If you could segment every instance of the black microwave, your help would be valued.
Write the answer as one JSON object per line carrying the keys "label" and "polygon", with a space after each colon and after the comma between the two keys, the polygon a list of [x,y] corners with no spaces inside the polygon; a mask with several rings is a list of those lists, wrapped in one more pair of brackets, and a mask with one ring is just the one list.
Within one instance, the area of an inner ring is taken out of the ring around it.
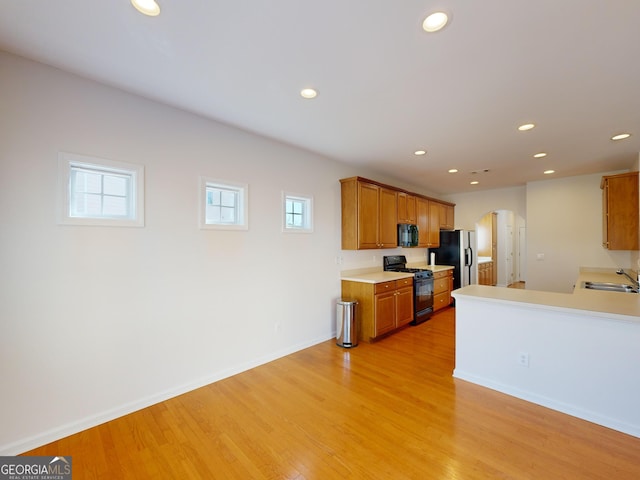
{"label": "black microwave", "polygon": [[414,247],[418,246],[418,229],[417,225],[411,224],[398,224],[398,229],[397,242],[398,246],[403,247]]}

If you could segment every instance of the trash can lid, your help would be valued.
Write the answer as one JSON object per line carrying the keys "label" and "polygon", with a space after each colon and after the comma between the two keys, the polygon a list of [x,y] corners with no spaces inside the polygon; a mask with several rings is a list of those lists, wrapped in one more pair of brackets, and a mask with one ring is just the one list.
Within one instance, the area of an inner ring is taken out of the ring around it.
{"label": "trash can lid", "polygon": [[358,303],[357,300],[346,299],[342,299],[338,301],[338,304],[346,305],[347,304],[356,304]]}

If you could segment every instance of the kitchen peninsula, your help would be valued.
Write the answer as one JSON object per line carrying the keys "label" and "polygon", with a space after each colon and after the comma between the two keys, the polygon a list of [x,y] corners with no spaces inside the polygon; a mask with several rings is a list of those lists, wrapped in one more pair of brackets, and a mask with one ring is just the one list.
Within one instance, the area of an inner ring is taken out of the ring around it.
{"label": "kitchen peninsula", "polygon": [[577,279],[574,293],[559,293],[473,285],[452,292],[456,300],[456,363],[453,376],[617,430],[640,437],[640,383],[637,378],[640,361],[640,298],[639,294],[588,290],[583,287],[585,281],[624,282],[613,270],[582,268]]}

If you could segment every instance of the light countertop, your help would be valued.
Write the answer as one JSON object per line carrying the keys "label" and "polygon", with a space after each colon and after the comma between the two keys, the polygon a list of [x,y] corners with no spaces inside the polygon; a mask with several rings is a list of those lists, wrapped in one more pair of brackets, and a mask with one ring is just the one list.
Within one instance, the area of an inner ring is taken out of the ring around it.
{"label": "light countertop", "polygon": [[[344,272],[340,280],[353,281],[367,283],[379,283],[406,278],[411,278],[415,275],[411,273],[403,272],[391,272],[379,270],[380,271],[366,271],[358,272],[356,271]],[[414,268],[421,268],[431,270],[435,273],[440,271],[453,269],[453,266],[440,265],[410,264],[409,267]]]}
{"label": "light countertop", "polygon": [[470,285],[454,291],[452,295],[456,297],[468,296],[498,302],[516,302],[554,310],[581,311],[611,319],[615,319],[640,323],[640,294],[589,290],[582,287],[584,281],[591,281],[621,283],[629,283],[625,277],[615,274],[615,269],[581,268],[573,293],[563,293],[478,285]]}
{"label": "light countertop", "polygon": [[438,272],[446,270],[453,270],[454,268],[453,266],[445,265],[428,265],[424,263],[418,263],[416,264],[409,264],[407,265],[411,268],[418,268],[430,270],[435,273]]}
{"label": "light countertop", "polygon": [[371,273],[357,274],[342,276],[341,280],[369,283],[379,283],[413,277],[413,273],[399,272],[376,271]]}

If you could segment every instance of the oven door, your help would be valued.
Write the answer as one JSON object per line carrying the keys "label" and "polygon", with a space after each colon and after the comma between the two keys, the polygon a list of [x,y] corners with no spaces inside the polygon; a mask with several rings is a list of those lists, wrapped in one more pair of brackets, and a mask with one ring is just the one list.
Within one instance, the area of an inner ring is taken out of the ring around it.
{"label": "oven door", "polygon": [[433,311],[433,296],[434,282],[433,278],[422,278],[418,279],[414,279],[414,290],[415,294],[414,303],[415,307],[414,324],[418,324],[427,320],[431,315]]}

